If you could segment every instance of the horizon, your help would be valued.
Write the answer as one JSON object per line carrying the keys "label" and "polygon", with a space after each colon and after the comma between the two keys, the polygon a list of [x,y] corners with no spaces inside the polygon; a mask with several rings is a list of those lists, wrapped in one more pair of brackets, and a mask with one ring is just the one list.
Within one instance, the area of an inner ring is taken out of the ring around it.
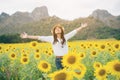
{"label": "horizon", "polygon": [[71,20],[73,20],[77,18],[83,17],[87,17],[94,11],[97,9],[106,10],[111,14],[115,16],[119,16],[120,14],[120,1],[118,0],[103,0],[105,1],[94,0],[90,1],[84,0],[79,1],[79,0],[74,1],[72,0],[71,1],[67,0],[51,0],[53,1],[46,0],[42,1],[44,0],[35,0],[37,1],[31,0],[25,0],[21,1],[15,0],[5,0],[0,2],[3,4],[0,4],[0,15],[3,11],[4,12],[10,15],[11,15],[18,11],[23,12],[27,12],[31,13],[36,7],[46,6],[47,7],[49,16],[54,16],[54,15],[62,19]]}

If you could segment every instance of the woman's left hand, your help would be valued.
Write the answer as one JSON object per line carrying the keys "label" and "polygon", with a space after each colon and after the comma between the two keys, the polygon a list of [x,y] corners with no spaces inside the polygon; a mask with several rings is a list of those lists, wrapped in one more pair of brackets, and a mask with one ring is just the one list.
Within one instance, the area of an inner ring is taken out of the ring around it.
{"label": "woman's left hand", "polygon": [[82,23],[81,26],[81,28],[84,28],[88,26],[88,24],[86,23]]}

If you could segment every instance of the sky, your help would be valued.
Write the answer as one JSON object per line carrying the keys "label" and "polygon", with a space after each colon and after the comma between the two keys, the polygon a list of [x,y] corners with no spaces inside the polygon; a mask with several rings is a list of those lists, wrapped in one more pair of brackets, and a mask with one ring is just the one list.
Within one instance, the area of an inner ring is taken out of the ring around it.
{"label": "sky", "polygon": [[36,7],[47,6],[50,17],[51,16],[57,15],[56,16],[61,18],[64,19],[69,20],[73,20],[80,17],[86,17],[90,15],[94,10],[98,9],[102,9],[106,10],[112,14],[112,15],[116,16],[120,15],[120,0],[0,0],[0,15],[3,12],[5,12],[11,15],[17,11],[26,12],[26,11],[28,12],[32,12]]}

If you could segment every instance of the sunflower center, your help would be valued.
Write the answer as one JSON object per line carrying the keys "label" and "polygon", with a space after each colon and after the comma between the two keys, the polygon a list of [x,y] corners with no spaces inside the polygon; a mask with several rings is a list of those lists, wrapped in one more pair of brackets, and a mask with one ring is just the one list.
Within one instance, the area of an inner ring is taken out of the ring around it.
{"label": "sunflower center", "polygon": [[92,44],[89,45],[92,46]]}
{"label": "sunflower center", "polygon": [[116,43],[115,48],[117,48],[118,50],[119,47],[118,43],[117,45]]}
{"label": "sunflower center", "polygon": [[99,71],[99,75],[102,76],[104,76],[106,72],[103,68],[102,70]]}
{"label": "sunflower center", "polygon": [[48,53],[48,51],[44,51],[47,53]]}
{"label": "sunflower center", "polygon": [[10,56],[14,58],[15,56],[15,54],[13,54]]}
{"label": "sunflower center", "polygon": [[39,58],[40,57],[37,53],[36,57]]}
{"label": "sunflower center", "polygon": [[82,55],[81,53],[80,57],[84,57],[83,53]]}
{"label": "sunflower center", "polygon": [[62,73],[64,72],[60,73],[56,75],[55,74],[54,80],[66,80],[66,75],[67,77],[66,73]]}
{"label": "sunflower center", "polygon": [[120,72],[120,64],[115,64],[114,67],[115,70],[119,72]]}
{"label": "sunflower center", "polygon": [[2,48],[3,47],[0,47],[0,51]]}
{"label": "sunflower center", "polygon": [[48,64],[47,63],[43,63],[42,66],[42,67],[46,69],[47,67],[48,69]]}
{"label": "sunflower center", "polygon": [[96,52],[94,51],[91,53],[94,55],[96,55]]}
{"label": "sunflower center", "polygon": [[81,46],[84,46],[82,43]]}
{"label": "sunflower center", "polygon": [[23,54],[24,57],[28,56],[26,55],[28,54]]}
{"label": "sunflower center", "polygon": [[97,46],[99,45],[95,44],[96,47],[99,47]]}
{"label": "sunflower center", "polygon": [[75,63],[76,59],[74,56],[70,56],[68,59],[68,63],[73,64]]}
{"label": "sunflower center", "polygon": [[32,43],[32,46],[36,46],[36,43]]}
{"label": "sunflower center", "polygon": [[23,58],[23,61],[26,62],[27,62],[27,58]]}
{"label": "sunflower center", "polygon": [[100,65],[98,64],[96,64],[96,67],[100,67]]}
{"label": "sunflower center", "polygon": [[107,49],[110,51],[111,51],[111,49]]}
{"label": "sunflower center", "polygon": [[36,52],[39,52],[39,49],[37,49]]}
{"label": "sunflower center", "polygon": [[101,45],[101,49],[105,49],[105,45]]}

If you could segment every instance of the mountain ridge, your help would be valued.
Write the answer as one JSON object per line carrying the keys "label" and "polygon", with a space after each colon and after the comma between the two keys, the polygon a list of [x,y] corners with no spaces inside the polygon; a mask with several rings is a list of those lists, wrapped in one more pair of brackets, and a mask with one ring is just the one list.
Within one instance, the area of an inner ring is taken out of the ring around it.
{"label": "mountain ridge", "polygon": [[[43,6],[44,7],[38,7],[34,9],[31,13],[27,12],[22,12],[18,11],[12,15],[10,15],[6,13],[0,15],[0,35],[13,34],[19,34],[23,32],[27,32],[28,34],[35,35],[44,35],[46,36],[51,34],[52,35],[50,31],[55,24],[60,24],[65,27],[65,33],[67,33],[78,27],[80,27],[81,23],[85,23],[86,22],[88,23],[88,27],[79,32],[73,39],[91,39],[108,38],[112,38],[118,34],[119,32],[120,34],[119,28],[120,30],[120,16],[114,16],[107,11],[105,10],[98,9],[94,11],[93,12],[90,16],[83,18],[78,18],[71,21],[62,19],[56,16],[49,16],[48,10],[47,7]],[[36,16],[40,16],[35,20],[36,17],[35,16],[33,20],[33,14]],[[5,18],[3,19],[2,20],[1,15],[7,17],[5,20]],[[45,17],[40,17],[41,15]],[[45,12],[45,16],[44,14]],[[36,15],[37,14],[39,15]]]}

